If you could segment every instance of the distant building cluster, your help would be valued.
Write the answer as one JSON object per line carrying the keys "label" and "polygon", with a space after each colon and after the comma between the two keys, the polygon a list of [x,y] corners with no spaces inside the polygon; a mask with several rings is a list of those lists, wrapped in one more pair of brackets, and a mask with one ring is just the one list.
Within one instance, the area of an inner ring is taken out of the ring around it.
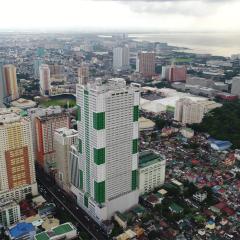
{"label": "distant building cluster", "polygon": [[[57,34],[49,39],[41,36],[39,41],[30,35],[30,40],[26,42],[27,35],[19,36],[18,41],[20,47],[16,48],[15,43],[2,41],[8,51],[0,53],[4,60],[0,66],[0,239],[5,234],[10,239],[48,240],[85,238],[83,231],[97,239],[107,239],[112,234],[116,240],[139,239],[149,239],[156,233],[158,238],[171,239],[187,239],[197,235],[196,239],[210,239],[215,234],[226,239],[239,239],[240,235],[236,235],[239,219],[239,151],[233,149],[234,143],[224,139],[219,140],[211,137],[206,133],[199,133],[190,128],[192,124],[199,124],[209,112],[217,108],[221,108],[226,101],[236,101],[240,96],[239,53],[228,58],[213,57],[205,54],[190,54],[186,52],[179,52],[177,47],[158,42],[153,43],[133,41],[125,34],[114,34],[110,37],[102,36],[63,36]],[[63,103],[64,107],[51,105],[58,98],[69,94],[77,101],[69,108],[69,102]],[[71,218],[76,220],[76,226],[66,220]],[[48,107],[43,107],[44,100]]]}

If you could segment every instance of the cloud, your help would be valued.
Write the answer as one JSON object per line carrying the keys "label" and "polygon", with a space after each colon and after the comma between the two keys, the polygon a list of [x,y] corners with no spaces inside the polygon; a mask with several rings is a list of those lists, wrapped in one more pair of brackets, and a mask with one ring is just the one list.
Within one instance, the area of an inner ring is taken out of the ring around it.
{"label": "cloud", "polygon": [[[197,17],[201,17],[210,15],[217,12],[219,8],[224,5],[237,0],[107,0],[109,1],[113,1],[128,5],[131,11],[138,13],[144,14],[167,15],[180,15]],[[102,1],[100,0],[94,0],[97,1]]]}

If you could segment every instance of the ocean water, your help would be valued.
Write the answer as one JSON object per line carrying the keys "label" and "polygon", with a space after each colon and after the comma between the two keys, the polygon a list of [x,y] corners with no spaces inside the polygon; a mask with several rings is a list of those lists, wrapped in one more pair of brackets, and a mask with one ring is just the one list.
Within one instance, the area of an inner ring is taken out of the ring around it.
{"label": "ocean water", "polygon": [[168,33],[146,34],[129,34],[129,36],[139,41],[162,42],[166,42],[170,45],[173,45],[179,47],[190,48],[185,52],[189,52],[205,54],[210,54],[218,56],[224,56],[228,57],[234,54],[240,54],[240,32],[238,33]]}

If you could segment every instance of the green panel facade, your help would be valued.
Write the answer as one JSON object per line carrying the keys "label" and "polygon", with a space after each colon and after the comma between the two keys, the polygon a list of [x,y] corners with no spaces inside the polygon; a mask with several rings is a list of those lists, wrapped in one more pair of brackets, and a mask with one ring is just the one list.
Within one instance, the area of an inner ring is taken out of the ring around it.
{"label": "green panel facade", "polygon": [[133,109],[133,119],[134,123],[136,121],[138,121],[139,117],[139,106],[134,106]]}
{"label": "green panel facade", "polygon": [[77,120],[80,121],[81,121],[81,108],[78,104],[77,106]]}
{"label": "green panel facade", "polygon": [[133,170],[135,171],[132,171],[132,190],[135,190],[137,188],[138,184],[138,174],[137,170]]}
{"label": "green panel facade", "polygon": [[105,148],[98,149],[94,148],[94,162],[98,165],[105,163]]}
{"label": "green panel facade", "polygon": [[105,201],[105,181],[101,182],[94,182],[94,198],[96,202],[100,203],[104,203]]}
{"label": "green panel facade", "polygon": [[84,115],[85,127],[85,145],[86,163],[86,172],[85,176],[86,180],[86,192],[90,193],[91,192],[90,179],[90,147],[89,130],[89,98],[88,91],[84,90]]}
{"label": "green panel facade", "polygon": [[85,194],[84,197],[84,206],[88,208],[88,194]]}
{"label": "green panel facade", "polygon": [[82,191],[83,187],[83,171],[81,170],[79,170],[79,187]]}
{"label": "green panel facade", "polygon": [[93,125],[94,129],[98,130],[105,129],[105,112],[95,113],[94,111],[93,116]]}
{"label": "green panel facade", "polygon": [[80,139],[78,139],[78,149],[79,153],[83,154],[82,153],[82,140]]}
{"label": "green panel facade", "polygon": [[138,139],[134,139],[132,143],[132,153],[134,154],[138,152]]}

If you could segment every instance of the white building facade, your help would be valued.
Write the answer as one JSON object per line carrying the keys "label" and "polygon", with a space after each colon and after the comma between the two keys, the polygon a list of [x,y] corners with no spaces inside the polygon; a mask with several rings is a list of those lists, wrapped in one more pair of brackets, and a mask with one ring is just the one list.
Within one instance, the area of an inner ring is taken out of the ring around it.
{"label": "white building facade", "polygon": [[205,109],[203,105],[199,102],[195,102],[189,99],[182,98],[176,102],[176,106],[174,116],[174,120],[181,122],[184,124],[200,123],[202,120],[205,113]]}
{"label": "white building facade", "polygon": [[39,67],[40,79],[40,91],[41,95],[49,95],[50,93],[50,87],[51,83],[50,78],[50,69],[48,65],[47,64],[43,64]]}
{"label": "white building facade", "polygon": [[122,212],[132,207],[138,203],[139,192],[138,187],[138,148],[139,128],[138,124],[139,112],[140,86],[134,83],[129,87],[126,86],[126,82],[122,79],[110,79],[104,85],[100,81],[93,84],[81,85],[77,85],[77,104],[79,109],[78,126],[79,135],[78,146],[72,146],[70,163],[71,181],[72,184],[71,189],[77,199],[78,204],[84,209],[98,222],[111,218],[117,210]]}
{"label": "white building facade", "polygon": [[240,76],[237,76],[232,79],[232,83],[231,94],[238,95],[236,96],[240,97]]}
{"label": "white building facade", "polygon": [[4,225],[5,227],[10,226],[16,223],[21,220],[20,206],[14,201],[13,200],[4,198],[5,199],[0,199],[0,223]]}
{"label": "white building facade", "polygon": [[70,184],[69,169],[70,149],[71,145],[75,144],[77,140],[78,135],[77,131],[73,129],[69,129],[65,127],[65,128],[56,129],[54,133],[54,141],[55,157],[56,167],[57,173],[55,174],[56,180],[56,181],[60,187],[66,191],[70,191]]}
{"label": "white building facade", "polygon": [[116,70],[125,70],[129,68],[129,47],[127,46],[123,46],[125,47],[117,47],[113,49],[113,69]]}
{"label": "white building facade", "polygon": [[165,179],[165,175],[166,161],[165,157],[156,153],[152,151],[147,151],[140,153],[139,162],[139,188],[140,194],[148,193],[149,192],[153,190],[155,189],[153,188],[159,187],[164,184]]}

